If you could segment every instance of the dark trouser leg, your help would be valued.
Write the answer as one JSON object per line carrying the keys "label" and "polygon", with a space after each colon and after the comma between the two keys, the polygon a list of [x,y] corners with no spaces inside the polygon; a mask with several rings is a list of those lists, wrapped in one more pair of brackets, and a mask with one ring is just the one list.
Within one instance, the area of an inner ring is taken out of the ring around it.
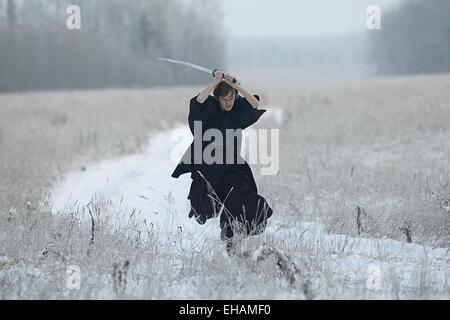
{"label": "dark trouser leg", "polygon": [[256,193],[256,186],[249,170],[244,166],[234,166],[227,172],[224,185],[224,192],[228,197],[225,203],[226,210],[223,211],[220,218],[220,223],[222,231],[221,234],[223,240],[230,239],[234,237],[236,233],[245,236],[257,235],[263,232],[266,226],[268,218],[272,215],[273,211],[265,199]]}

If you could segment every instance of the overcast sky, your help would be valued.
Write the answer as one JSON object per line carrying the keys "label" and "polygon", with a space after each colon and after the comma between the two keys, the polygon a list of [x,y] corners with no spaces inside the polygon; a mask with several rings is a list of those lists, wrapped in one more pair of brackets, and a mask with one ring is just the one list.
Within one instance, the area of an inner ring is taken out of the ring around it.
{"label": "overcast sky", "polygon": [[333,34],[342,34],[350,32],[363,31],[366,27],[367,14],[366,10],[369,5],[377,4],[383,9],[398,5],[401,2],[410,0],[313,0],[224,0],[222,3],[225,16],[225,24],[232,37],[259,36],[287,36],[298,35],[303,36]]}

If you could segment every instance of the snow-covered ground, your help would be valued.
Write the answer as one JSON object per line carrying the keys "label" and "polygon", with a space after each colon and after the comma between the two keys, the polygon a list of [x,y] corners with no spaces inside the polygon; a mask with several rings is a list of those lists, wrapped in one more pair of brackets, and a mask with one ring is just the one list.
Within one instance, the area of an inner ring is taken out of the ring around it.
{"label": "snow-covered ground", "polygon": [[[173,147],[181,141],[172,139],[178,137],[180,132],[189,138],[190,130],[182,129],[175,129],[171,131],[160,133],[152,137],[147,150],[141,154],[137,154],[113,160],[106,160],[87,168],[83,171],[70,174],[53,192],[52,202],[54,211],[65,212],[76,206],[82,212],[84,207],[92,201],[99,202],[115,208],[117,214],[111,217],[113,224],[119,226],[128,220],[127,214],[134,212],[141,220],[145,219],[161,232],[167,232],[180,226],[187,231],[198,232],[200,227],[188,219],[189,205],[187,198],[191,179],[189,175],[183,175],[178,179],[171,178],[171,174],[177,164],[170,161]],[[188,145],[188,142],[181,142],[184,146]]]}
{"label": "snow-covered ground", "polygon": [[[444,248],[434,248],[387,239],[357,238],[344,235],[327,234],[319,223],[311,222],[292,221],[285,217],[282,212],[275,212],[263,237],[263,242],[269,239],[289,254],[300,267],[308,265],[307,274],[316,298],[340,297],[347,298],[346,290],[353,290],[358,298],[358,292],[365,292],[364,297],[379,298],[420,297],[421,292],[427,292],[427,297],[450,298],[450,251]],[[110,213],[111,227],[123,227],[132,216],[139,225],[151,225],[159,234],[161,245],[167,250],[174,249],[173,242],[182,229],[185,250],[210,242],[217,245],[219,237],[218,219],[213,219],[203,226],[188,218],[189,206],[187,198],[191,179],[187,174],[177,179],[172,178],[171,174],[182,152],[189,145],[191,134],[187,128],[180,125],[175,129],[159,133],[151,137],[148,149],[143,153],[112,160],[106,160],[87,168],[83,171],[70,174],[52,191],[53,211],[68,212],[76,207],[78,212],[87,212],[84,208],[92,202],[101,203],[110,209],[101,211]],[[167,288],[167,293],[170,297],[187,298],[202,297],[201,289],[191,277],[182,287]],[[290,291],[272,298],[297,298],[302,296]],[[342,288],[325,289],[324,284],[330,282],[344,284]],[[273,112],[276,122],[282,122],[282,112]],[[217,247],[213,250],[223,250],[223,247]]]}
{"label": "snow-covered ground", "polygon": [[[53,212],[67,212],[75,209],[80,212],[87,214],[86,206],[92,202],[101,203],[110,208],[104,212],[114,213],[110,217],[113,226],[122,226],[128,222],[130,213],[141,222],[145,221],[147,225],[151,223],[155,231],[165,234],[175,234],[180,227],[188,235],[187,239],[197,243],[209,237],[217,237],[218,229],[218,219],[209,220],[205,227],[188,218],[190,207],[188,196],[191,179],[189,174],[185,174],[176,179],[170,176],[192,140],[192,134],[186,126],[179,124],[174,129],[164,132],[159,132],[151,137],[147,148],[143,153],[131,155],[118,159],[106,160],[86,168],[82,171],[69,174],[52,192]],[[272,118],[279,125],[283,120],[282,110],[274,107],[265,114],[263,119]],[[243,131],[243,155],[247,148],[252,149],[246,138],[249,128]],[[171,243],[172,239],[167,237],[160,240]]]}

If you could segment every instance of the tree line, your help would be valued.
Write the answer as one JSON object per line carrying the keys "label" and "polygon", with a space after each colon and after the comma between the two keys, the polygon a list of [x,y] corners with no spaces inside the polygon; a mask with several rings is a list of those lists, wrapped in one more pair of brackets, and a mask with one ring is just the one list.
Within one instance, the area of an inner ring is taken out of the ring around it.
{"label": "tree line", "polygon": [[[184,60],[210,67],[222,65],[225,59],[223,50],[224,32],[221,22],[219,0],[196,0],[187,2],[180,0],[30,0],[0,0],[0,92],[12,91],[122,87],[138,87],[194,84],[205,79],[205,75],[187,68],[169,65],[156,61],[154,57],[161,56]],[[70,30],[65,26],[69,15],[66,11],[69,5],[78,5],[81,10],[81,30]]]}
{"label": "tree line", "polygon": [[387,12],[383,12],[381,17],[382,29],[369,32],[371,59],[377,73],[382,74],[401,74],[446,72],[450,71],[450,0],[410,0]]}

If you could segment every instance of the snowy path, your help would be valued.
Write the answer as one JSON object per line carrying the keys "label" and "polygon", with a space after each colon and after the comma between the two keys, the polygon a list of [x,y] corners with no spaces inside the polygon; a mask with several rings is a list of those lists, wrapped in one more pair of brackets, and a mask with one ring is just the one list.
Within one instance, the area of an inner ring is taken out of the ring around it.
{"label": "snowy path", "polygon": [[[152,229],[164,235],[160,241],[168,244],[172,243],[174,237],[181,226],[187,242],[202,243],[204,239],[219,238],[219,223],[218,219],[209,220],[205,225],[200,225],[194,220],[187,217],[191,207],[187,198],[190,186],[191,179],[189,174],[185,174],[176,179],[170,176],[192,140],[192,135],[187,126],[179,124],[174,129],[164,132],[159,132],[151,137],[148,148],[141,154],[130,155],[119,159],[106,160],[87,168],[82,172],[71,173],[58,185],[53,190],[51,198],[54,212],[68,212],[76,210],[86,214],[85,206],[91,202],[100,203],[107,208],[102,212],[109,212],[114,224],[119,226],[128,223],[130,214],[134,212],[133,217],[140,222],[145,221],[146,225],[152,224]],[[280,125],[283,120],[282,109],[274,107],[267,111],[261,121],[271,118]],[[246,145],[245,137],[248,128],[244,133],[242,150],[253,147]]]}
{"label": "snowy path", "polygon": [[[181,154],[189,144],[191,135],[187,128],[180,127],[173,130],[156,134],[150,141],[148,149],[143,154],[133,155],[114,160],[107,160],[92,166],[81,172],[69,174],[52,192],[53,207],[55,211],[66,212],[73,209],[75,202],[77,207],[83,207],[94,199],[110,207],[113,221],[118,225],[126,223],[131,213],[140,222],[151,223],[159,232],[162,244],[170,245],[175,238],[180,226],[183,230],[185,245],[189,248],[204,242],[208,239],[214,242],[219,240],[218,219],[212,219],[205,225],[200,225],[187,217],[189,206],[187,198],[191,179],[189,175],[183,175],[177,180],[170,176]],[[450,298],[450,281],[449,250],[444,248],[435,248],[385,239],[354,238],[343,235],[330,235],[323,231],[320,225],[313,223],[285,223],[276,213],[270,220],[266,232],[283,241],[287,248],[295,247],[302,251],[293,260],[300,259],[304,250],[311,256],[316,256],[322,265],[319,269],[328,276],[352,283],[360,283],[377,289],[383,287],[390,292],[395,291],[391,286],[398,286],[402,288],[420,288],[426,276],[428,283],[434,284],[432,291],[439,291],[438,297]]]}
{"label": "snowy path", "polygon": [[[125,224],[132,212],[135,219],[152,226],[159,234],[174,235],[180,226],[185,232],[195,235],[202,233],[203,237],[214,236],[214,226],[209,226],[207,232],[203,232],[204,226],[199,225],[187,216],[190,209],[187,197],[191,180],[190,175],[186,174],[177,179],[171,177],[172,172],[177,164],[175,160],[171,162],[171,157],[179,160],[180,156],[171,156],[175,146],[178,151],[186,149],[189,144],[191,135],[189,130],[185,128],[180,128],[157,134],[150,140],[149,146],[144,153],[128,156],[118,159],[104,161],[87,168],[83,171],[69,174],[64,181],[55,188],[52,193],[53,211],[68,212],[75,206],[80,212],[84,212],[83,208],[91,202],[101,203],[104,208],[103,212],[109,213],[114,224],[119,226]],[[173,237],[161,238],[170,242]]]}

